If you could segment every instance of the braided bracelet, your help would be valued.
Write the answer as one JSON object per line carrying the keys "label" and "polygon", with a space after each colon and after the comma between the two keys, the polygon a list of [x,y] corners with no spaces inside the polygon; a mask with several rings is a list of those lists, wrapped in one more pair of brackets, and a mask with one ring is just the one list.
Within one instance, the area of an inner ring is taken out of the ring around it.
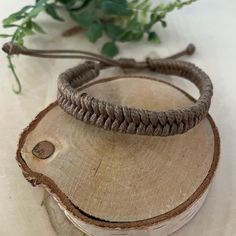
{"label": "braided bracelet", "polygon": [[[163,59],[155,60],[147,59],[146,62],[138,62],[128,59],[118,60],[116,65],[106,65],[102,63],[86,62],[66,71],[60,75],[58,82],[58,103],[63,110],[77,119],[82,121],[88,124],[97,126],[107,130],[116,131],[129,134],[134,134],[154,136],[169,136],[183,133],[196,126],[207,114],[210,106],[213,89],[211,81],[207,74],[197,67],[189,62],[179,61],[171,59]],[[77,89],[89,81],[95,79],[99,74],[100,70],[113,66],[118,66],[122,68],[126,68],[149,69],[167,75],[175,75],[183,77],[194,83],[200,89],[200,96],[196,103],[191,106],[185,108],[165,111],[153,111],[112,104],[93,97],[85,93],[80,93]]]}
{"label": "braided bracelet", "polygon": [[[191,44],[183,51],[167,58],[163,59],[148,59],[144,62],[137,62],[133,59],[127,59],[113,60],[94,53],[78,50],[37,50],[20,47],[12,42],[3,45],[3,50],[10,55],[19,54],[30,56],[45,58],[76,59],[85,59],[89,61],[68,70],[60,75],[58,82],[58,95],[57,97],[58,103],[63,110],[77,119],[87,123],[107,130],[116,131],[124,133],[154,136],[169,136],[184,133],[197,125],[207,115],[210,105],[213,92],[213,87],[210,79],[206,73],[191,63],[183,61],[173,60],[183,55],[191,55],[196,48]],[[182,77],[190,81],[196,85],[200,91],[200,97],[193,105],[185,108],[162,111],[153,111],[142,109],[138,109],[109,103],[90,96],[88,94],[79,92],[78,89],[88,82],[96,78],[99,74],[101,70],[112,67],[140,69],[147,69],[168,75],[174,75]]]}

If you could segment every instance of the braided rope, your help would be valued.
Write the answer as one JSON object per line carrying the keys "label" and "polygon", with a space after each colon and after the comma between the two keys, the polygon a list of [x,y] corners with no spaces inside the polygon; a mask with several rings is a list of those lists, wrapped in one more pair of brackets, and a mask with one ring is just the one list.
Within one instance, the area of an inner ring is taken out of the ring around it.
{"label": "braided rope", "polygon": [[174,59],[157,60],[147,59],[146,62],[136,62],[130,59],[121,59],[116,62],[120,67],[145,69],[149,69],[164,74],[171,75],[175,75],[186,78],[197,86],[200,91],[200,96],[196,103],[191,106],[185,108],[165,111],[154,111],[132,108],[125,106],[111,104],[92,97],[85,93],[81,94],[78,90],[82,85],[97,77],[101,69],[113,66],[105,65],[101,63],[86,62],[66,71],[60,75],[58,82],[58,103],[63,110],[77,119],[89,124],[108,130],[131,134],[158,136],[167,136],[181,134],[189,130],[194,127],[207,115],[210,105],[213,89],[211,81],[207,74],[196,66],[188,62],[173,60]]}
{"label": "braided rope", "polygon": [[[192,55],[195,50],[195,46],[191,44],[183,51],[163,59],[153,59],[147,58],[146,62],[137,62],[133,59],[129,59],[125,58],[117,60],[109,59],[103,56],[93,53],[80,50],[43,50],[29,49],[10,42],[4,44],[2,50],[10,55],[19,54],[30,56],[43,58],[78,59],[85,59],[90,61],[68,70],[60,75],[58,83],[58,103],[64,111],[78,119],[89,124],[98,126],[108,130],[116,131],[124,133],[135,134],[159,136],[168,136],[177,134],[181,134],[196,126],[207,114],[209,109],[213,93],[213,89],[211,81],[207,74],[196,66],[188,62],[173,60],[184,55]],[[100,70],[116,66],[124,68],[148,69],[169,75],[176,75],[185,78],[195,84],[200,89],[200,96],[196,103],[191,106],[185,108],[165,111],[153,111],[141,109],[137,109],[124,106],[116,105],[99,100],[84,93],[81,94],[78,90],[82,85],[97,77],[99,74]]]}

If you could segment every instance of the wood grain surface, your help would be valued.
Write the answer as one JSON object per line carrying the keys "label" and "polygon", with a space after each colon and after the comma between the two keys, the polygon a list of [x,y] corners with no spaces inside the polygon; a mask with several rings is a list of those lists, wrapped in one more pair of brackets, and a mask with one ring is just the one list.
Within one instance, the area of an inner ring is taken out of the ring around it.
{"label": "wood grain surface", "polygon": [[[46,185],[61,204],[66,206],[66,213],[71,219],[75,213],[65,201],[60,191],[77,207],[91,217],[109,222],[115,222],[112,227],[123,227],[127,235],[131,235],[125,228],[131,227],[136,228],[153,225],[156,234],[157,223],[163,220],[167,221],[162,226],[162,236],[172,232],[169,228],[177,229],[190,219],[183,214],[180,218],[178,214],[187,211],[192,217],[199,208],[205,197],[200,200],[201,196],[207,191],[218,161],[219,142],[217,131],[209,117],[192,130],[184,134],[170,137],[152,137],[122,134],[103,130],[83,123],[70,116],[57,106],[53,106],[45,112],[43,117],[34,124],[34,128],[30,128],[21,136],[25,141],[20,146],[21,156],[32,171],[44,175],[52,180],[55,186],[45,180],[40,176],[35,178],[30,174],[27,178],[36,185]],[[115,103],[139,108],[165,110],[187,106],[193,103],[190,97],[175,87],[152,78],[124,76],[120,78],[109,78],[93,84],[81,92],[86,92],[101,99]],[[31,152],[37,144],[45,139],[55,146],[55,153],[49,159],[39,159]],[[84,230],[92,235],[111,235],[115,232],[108,233],[83,227]],[[175,228],[171,222],[175,221]],[[23,167],[24,172],[29,172]],[[80,225],[75,219],[75,224]],[[144,231],[141,235],[147,235]],[[91,219],[89,223],[94,223]],[[105,225],[109,228],[109,223]],[[123,222],[127,223],[122,226]]]}

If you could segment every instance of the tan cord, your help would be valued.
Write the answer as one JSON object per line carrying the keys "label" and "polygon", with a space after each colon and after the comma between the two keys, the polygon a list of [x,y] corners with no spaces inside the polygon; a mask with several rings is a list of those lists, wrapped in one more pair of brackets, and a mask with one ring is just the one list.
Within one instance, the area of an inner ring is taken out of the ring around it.
{"label": "tan cord", "polygon": [[[66,71],[59,76],[58,85],[58,95],[57,97],[58,103],[63,110],[77,119],[89,124],[105,129],[124,133],[155,136],[169,136],[184,133],[197,125],[207,115],[210,105],[213,92],[213,87],[210,79],[206,73],[193,64],[188,62],[176,60],[172,59],[185,55],[191,55],[195,49],[194,45],[190,45],[183,51],[165,59],[152,59],[148,58],[143,62],[137,62],[133,59],[124,59],[115,60],[106,58],[100,55],[83,51],[61,50],[33,50],[22,48],[12,44],[7,44],[2,48],[9,54],[21,54],[39,57],[68,58],[84,58],[93,61],[88,61]],[[78,89],[86,83],[96,78],[102,69],[110,68],[115,67],[141,69],[148,69],[163,74],[180,76],[190,81],[196,85],[200,92],[200,96],[196,103],[191,106],[179,109],[174,109],[166,111],[153,111],[112,104],[98,99],[84,93],[79,92]],[[60,53],[66,53],[70,55],[56,55]],[[75,53],[79,55],[71,55]]]}

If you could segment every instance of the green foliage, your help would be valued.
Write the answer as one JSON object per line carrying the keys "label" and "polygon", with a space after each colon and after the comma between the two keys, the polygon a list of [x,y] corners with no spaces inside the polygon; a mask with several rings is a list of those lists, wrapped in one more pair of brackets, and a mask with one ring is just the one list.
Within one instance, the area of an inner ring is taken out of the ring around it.
{"label": "green foliage", "polygon": [[166,25],[165,18],[167,14],[175,9],[179,9],[186,5],[190,4],[197,0],[187,0],[183,1],[179,0],[174,0],[168,3],[162,3],[156,6],[152,6],[151,0],[50,0],[36,0],[35,5],[27,5],[17,12],[13,13],[7,18],[3,20],[3,25],[5,28],[16,27],[14,34],[1,34],[0,37],[10,37],[15,42],[23,46],[25,36],[37,33],[45,33],[41,26],[35,22],[35,19],[43,10],[54,19],[59,21],[63,21],[63,19],[58,12],[58,7],[61,6],[68,12],[73,20],[83,28],[86,30],[86,36],[91,42],[95,42],[104,34],[114,42],[119,41],[123,42],[130,41],[136,41],[141,39],[146,33],[148,36],[148,40],[152,42],[159,42],[160,40],[156,33],[151,29],[159,21],[164,28]]}
{"label": "green foliage", "polygon": [[[156,6],[153,5],[151,0],[36,0],[34,5],[27,5],[17,12],[13,13],[7,18],[3,20],[3,28],[15,28],[14,34],[0,34],[0,37],[9,38],[15,43],[20,45],[24,45],[24,40],[26,36],[34,35],[36,33],[46,34],[41,26],[34,20],[41,12],[45,12],[54,19],[58,21],[64,21],[58,10],[59,8],[67,12],[74,21],[81,27],[85,29],[85,34],[89,41],[95,42],[104,35],[110,40],[102,46],[101,52],[106,56],[113,57],[117,55],[119,50],[115,42],[128,42],[141,40],[145,34],[149,41],[155,43],[160,43],[160,39],[157,34],[152,29],[155,24],[159,23],[164,27],[166,27],[166,23],[165,18],[168,13],[176,9],[179,9],[186,5],[188,5],[197,0],[174,0],[171,2],[165,3],[161,3]],[[18,92],[21,88],[20,84],[15,72],[10,58],[9,61],[10,67],[19,85]]]}
{"label": "green foliage", "polygon": [[95,18],[96,14],[95,9],[91,8],[87,8],[78,12],[76,11],[71,11],[70,14],[71,18],[79,25],[80,25],[82,28],[87,29],[95,22]]}
{"label": "green foliage", "polygon": [[129,8],[128,4],[129,3],[125,1],[111,0],[103,0],[105,1],[101,1],[101,9],[104,13],[105,14],[111,15],[126,16],[132,16],[133,12],[133,10]]}
{"label": "green foliage", "polygon": [[61,18],[55,8],[55,4],[51,3],[53,4],[47,4],[45,9],[46,13],[52,17],[54,19],[60,21],[64,21],[62,17]]}
{"label": "green foliage", "polygon": [[148,36],[148,40],[151,42],[160,43],[160,39],[157,34],[156,32],[149,32]]}
{"label": "green foliage", "polygon": [[87,32],[86,33],[87,38],[92,42],[95,42],[102,36],[103,32],[103,25],[98,23],[93,23],[95,24],[90,25],[90,27],[89,27]]}
{"label": "green foliage", "polygon": [[102,54],[108,57],[113,57],[118,54],[118,49],[117,45],[113,42],[108,42],[104,44],[102,48]]}

